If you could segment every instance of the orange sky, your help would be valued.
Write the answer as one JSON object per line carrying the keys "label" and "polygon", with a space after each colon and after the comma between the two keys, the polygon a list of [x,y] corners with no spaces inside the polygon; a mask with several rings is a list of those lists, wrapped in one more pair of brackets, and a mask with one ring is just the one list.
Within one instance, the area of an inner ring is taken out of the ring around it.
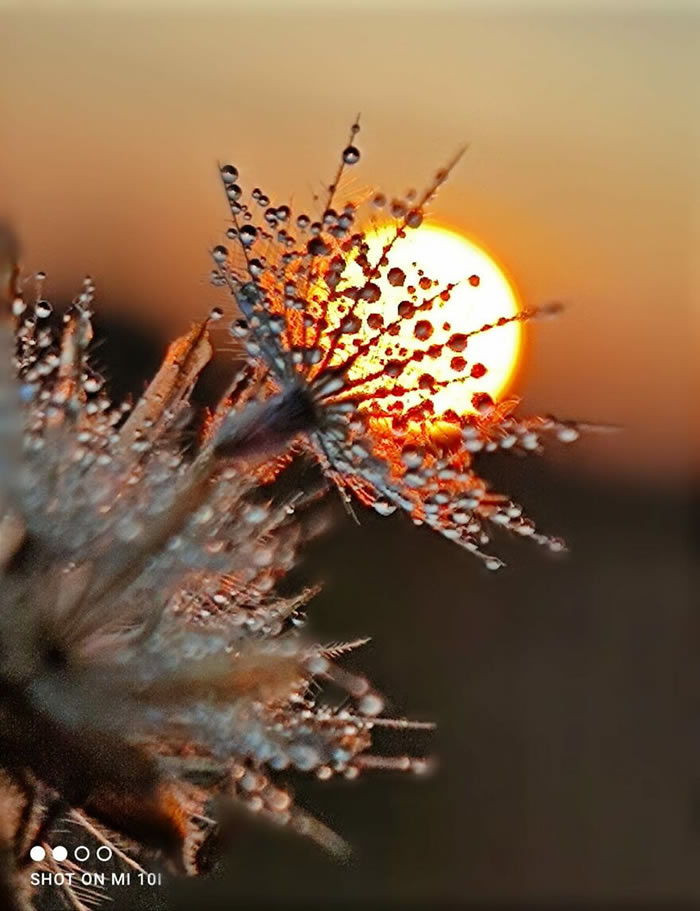
{"label": "orange sky", "polygon": [[208,248],[218,241],[227,213],[217,180],[216,159],[234,160],[249,188],[260,183],[271,196],[305,198],[330,176],[354,114],[362,111],[362,162],[351,173],[356,190],[380,184],[391,194],[422,186],[465,140],[470,150],[433,206],[432,218],[483,244],[512,277],[525,304],[560,299],[571,305],[562,318],[529,329],[524,363],[516,384],[529,409],[626,424],[625,433],[585,444],[566,457],[582,470],[607,471],[660,484],[686,476],[700,466],[697,370],[700,294],[697,260],[699,211],[697,87],[700,76],[700,33],[691,13],[575,13],[511,10],[415,3],[411,6],[342,4],[342,11],[267,2],[255,12],[239,1],[224,9],[108,13],[0,10],[0,124],[0,210],[14,219],[24,238],[27,264],[49,270],[51,287],[64,294],[89,270],[106,300],[174,334],[222,294],[208,287]]}

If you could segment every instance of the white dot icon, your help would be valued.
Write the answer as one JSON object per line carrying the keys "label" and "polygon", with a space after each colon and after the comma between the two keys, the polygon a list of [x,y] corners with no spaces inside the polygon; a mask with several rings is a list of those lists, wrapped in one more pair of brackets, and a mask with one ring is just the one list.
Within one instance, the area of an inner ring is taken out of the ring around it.
{"label": "white dot icon", "polygon": [[44,849],[41,845],[36,845],[31,848],[30,852],[30,856],[32,860],[36,862],[40,862],[45,859],[46,853]]}
{"label": "white dot icon", "polygon": [[52,852],[54,860],[58,862],[62,862],[67,859],[68,853],[66,847],[60,845],[53,848]]}

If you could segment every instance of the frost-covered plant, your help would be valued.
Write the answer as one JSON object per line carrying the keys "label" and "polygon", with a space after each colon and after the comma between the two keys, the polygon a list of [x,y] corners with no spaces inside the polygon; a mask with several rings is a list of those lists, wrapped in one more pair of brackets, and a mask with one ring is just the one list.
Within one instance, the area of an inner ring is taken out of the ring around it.
{"label": "frost-covered plant", "polygon": [[[345,850],[341,839],[295,804],[284,770],[353,777],[368,766],[423,771],[426,761],[403,756],[381,757],[371,753],[373,727],[412,724],[382,717],[383,702],[367,680],[338,666],[345,647],[318,644],[302,629],[302,611],[313,591],[283,597],[277,585],[294,564],[307,510],[322,490],[274,493],[268,484],[291,458],[310,450],[337,487],[386,514],[397,506],[478,554],[493,568],[500,562],[482,552],[489,520],[560,549],[561,542],[539,535],[513,502],[489,492],[473,466],[474,453],[499,449],[537,450],[542,429],[572,440],[579,429],[553,419],[514,417],[512,403],[498,405],[482,395],[469,415],[443,414],[439,434],[429,423],[431,382],[429,372],[409,406],[400,382],[406,365],[441,354],[426,344],[390,352],[396,325],[414,319],[417,343],[429,336],[429,314],[443,288],[424,295],[418,285],[398,313],[383,313],[380,286],[392,245],[417,226],[446,171],[413,203],[394,201],[395,235],[379,262],[370,261],[354,203],[333,209],[344,167],[360,157],[349,143],[318,221],[292,214],[287,204],[273,206],[259,189],[246,206],[232,165],[220,168],[234,220],[228,231],[237,251],[215,248],[215,283],[229,285],[243,314],[232,329],[245,343],[245,363],[191,445],[182,444],[195,384],[212,354],[211,324],[223,316],[218,308],[171,345],[156,376],[136,404],[114,403],[89,358],[94,289],[89,279],[69,309],[59,317],[43,296],[43,274],[23,282],[10,232],[3,236],[0,279],[7,305],[0,327],[0,883],[6,907],[30,908],[27,873],[34,863],[29,848],[48,844],[49,832],[61,818],[83,828],[82,836],[106,843],[122,863],[135,866],[151,851],[180,873],[198,872],[201,845],[216,825],[212,809],[217,800],[231,800],[312,837],[333,852]],[[62,886],[68,906],[83,908],[96,896],[76,878]],[[74,860],[58,861],[47,851],[38,868],[79,870]],[[343,276],[350,261],[360,268],[362,282],[349,285]],[[324,684],[346,694],[341,702],[323,698]],[[469,338],[455,335],[447,344],[462,353]]]}

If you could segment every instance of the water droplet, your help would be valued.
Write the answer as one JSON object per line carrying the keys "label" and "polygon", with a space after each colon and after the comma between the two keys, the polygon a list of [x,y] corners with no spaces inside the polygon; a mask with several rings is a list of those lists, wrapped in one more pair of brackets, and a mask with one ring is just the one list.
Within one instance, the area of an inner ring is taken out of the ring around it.
{"label": "water droplet", "polygon": [[228,251],[226,247],[222,245],[218,245],[213,249],[212,254],[213,258],[217,263],[221,263],[225,262],[228,256]]}
{"label": "water droplet", "polygon": [[259,277],[264,271],[264,266],[261,260],[257,258],[254,258],[249,261],[248,266],[251,275],[255,278]]}
{"label": "water droplet", "polygon": [[397,267],[392,267],[387,274],[387,279],[390,285],[394,287],[399,287],[404,284],[406,277],[404,271]]}
{"label": "water droplet", "polygon": [[476,411],[482,414],[487,414],[494,408],[494,402],[492,398],[488,393],[482,392],[477,392],[472,397],[472,404]]}
{"label": "water droplet", "polygon": [[336,223],[338,218],[337,212],[332,208],[327,208],[323,215],[323,221],[324,225],[332,225]]}
{"label": "water droplet", "polygon": [[90,394],[93,394],[101,389],[103,384],[101,380],[97,377],[92,376],[85,379],[83,383],[83,387],[84,391]]}
{"label": "water droplet", "polygon": [[230,330],[233,336],[239,338],[246,338],[249,332],[248,322],[244,319],[237,319],[232,322]]}
{"label": "water droplet", "polygon": [[241,243],[246,247],[248,247],[252,245],[256,239],[258,231],[253,225],[245,225],[241,227],[239,234]]}
{"label": "water droplet", "polygon": [[46,318],[50,316],[53,312],[53,306],[49,301],[45,300],[38,300],[35,306],[35,313],[38,318]]}
{"label": "water droplet", "polygon": [[220,171],[222,179],[225,184],[232,184],[237,180],[239,172],[235,166],[230,164],[222,166]]}
{"label": "water droplet", "polygon": [[554,537],[548,540],[548,546],[551,551],[557,553],[562,552],[566,550],[566,544],[563,539]]}
{"label": "water droplet", "polygon": [[413,445],[406,445],[401,452],[401,458],[405,466],[409,469],[417,469],[422,465],[424,458],[424,451],[420,448]]}
{"label": "water droplet", "polygon": [[343,160],[346,165],[355,165],[360,159],[360,151],[356,146],[350,145],[343,150]]}
{"label": "water droplet", "polygon": [[427,320],[419,320],[414,327],[414,336],[420,340],[427,340],[433,335],[433,325]]}
{"label": "water droplet", "polygon": [[192,517],[192,521],[196,524],[201,525],[208,523],[213,517],[215,513],[211,504],[206,503],[195,511]]}
{"label": "water droplet", "polygon": [[423,213],[418,209],[412,209],[407,214],[405,220],[407,226],[413,229],[418,228],[422,224],[423,218]]}
{"label": "water droplet", "polygon": [[288,754],[291,761],[300,771],[309,771],[320,763],[320,756],[317,750],[310,745],[300,744],[293,744],[289,747]]}
{"label": "water droplet", "polygon": [[275,788],[268,788],[264,795],[266,803],[270,809],[277,813],[283,813],[290,808],[292,800],[290,795],[283,790]]}
{"label": "water droplet", "polygon": [[467,334],[455,333],[447,340],[447,347],[453,351],[459,353],[463,352],[467,346],[468,340]]}
{"label": "water droplet", "polygon": [[377,284],[369,281],[361,290],[359,296],[361,299],[369,303],[376,303],[379,299],[381,295],[381,290]]}
{"label": "water droplet", "polygon": [[358,707],[359,711],[364,715],[371,717],[374,717],[380,714],[384,706],[382,698],[377,694],[373,692],[368,693],[359,700]]}
{"label": "water droplet", "polygon": [[307,248],[309,255],[314,257],[327,255],[331,252],[330,248],[326,242],[322,237],[313,237],[308,241]]}
{"label": "water droplet", "polygon": [[362,324],[360,318],[353,314],[349,314],[344,317],[340,324],[340,332],[347,334],[356,334],[360,329]]}
{"label": "water droplet", "polygon": [[566,443],[574,442],[579,439],[580,433],[574,426],[562,426],[557,432],[557,437],[561,442]]}

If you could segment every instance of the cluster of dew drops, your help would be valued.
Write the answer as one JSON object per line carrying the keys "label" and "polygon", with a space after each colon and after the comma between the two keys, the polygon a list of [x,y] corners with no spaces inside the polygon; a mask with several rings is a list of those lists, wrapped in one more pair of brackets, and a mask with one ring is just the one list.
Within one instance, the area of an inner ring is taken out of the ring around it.
{"label": "cluster of dew drops", "polygon": [[[526,454],[540,449],[540,433],[551,432],[562,442],[574,442],[582,425],[549,417],[519,418],[512,413],[514,405],[498,405],[487,391],[474,391],[468,413],[435,413],[434,394],[449,384],[481,380],[488,372],[485,363],[467,361],[465,354],[470,338],[512,323],[555,315],[561,308],[559,303],[526,309],[467,331],[453,331],[449,322],[439,320],[440,305],[448,301],[457,283],[439,284],[414,262],[415,278],[389,261],[391,252],[408,231],[421,226],[425,209],[461,155],[439,170],[422,195],[410,190],[402,200],[377,192],[370,198],[374,209],[388,209],[391,227],[379,257],[371,258],[366,232],[354,229],[360,204],[351,201],[335,207],[335,197],[345,168],[358,162],[361,156],[354,139],[360,125],[354,124],[318,221],[302,213],[294,220],[301,242],[288,229],[293,213],[287,204],[275,206],[260,188],[253,189],[249,203],[244,202],[237,167],[226,163],[220,169],[233,223],[226,231],[233,250],[222,244],[213,249],[213,284],[228,286],[245,314],[231,324],[231,333],[245,345],[247,357],[263,362],[280,384],[300,376],[323,391],[321,399],[330,423],[336,418],[337,439],[330,440],[321,453],[368,505],[385,514],[398,507],[475,553],[493,570],[504,564],[480,549],[490,540],[481,520],[488,520],[557,551],[565,548],[561,539],[539,534],[519,506],[506,497],[492,493],[473,468],[474,454],[502,449]],[[417,363],[446,359],[455,376],[445,379],[427,371],[410,376]],[[392,317],[384,306],[381,282],[407,293]],[[377,456],[388,466],[390,478],[376,473]],[[481,281],[474,273],[463,280],[477,291]],[[374,440],[371,453],[365,450],[368,429]],[[356,285],[346,278],[350,268],[360,277]],[[412,325],[412,344],[402,329]],[[264,210],[262,218],[255,218],[256,207]],[[341,428],[340,415],[350,415]],[[342,449],[337,459],[328,456]]]}

